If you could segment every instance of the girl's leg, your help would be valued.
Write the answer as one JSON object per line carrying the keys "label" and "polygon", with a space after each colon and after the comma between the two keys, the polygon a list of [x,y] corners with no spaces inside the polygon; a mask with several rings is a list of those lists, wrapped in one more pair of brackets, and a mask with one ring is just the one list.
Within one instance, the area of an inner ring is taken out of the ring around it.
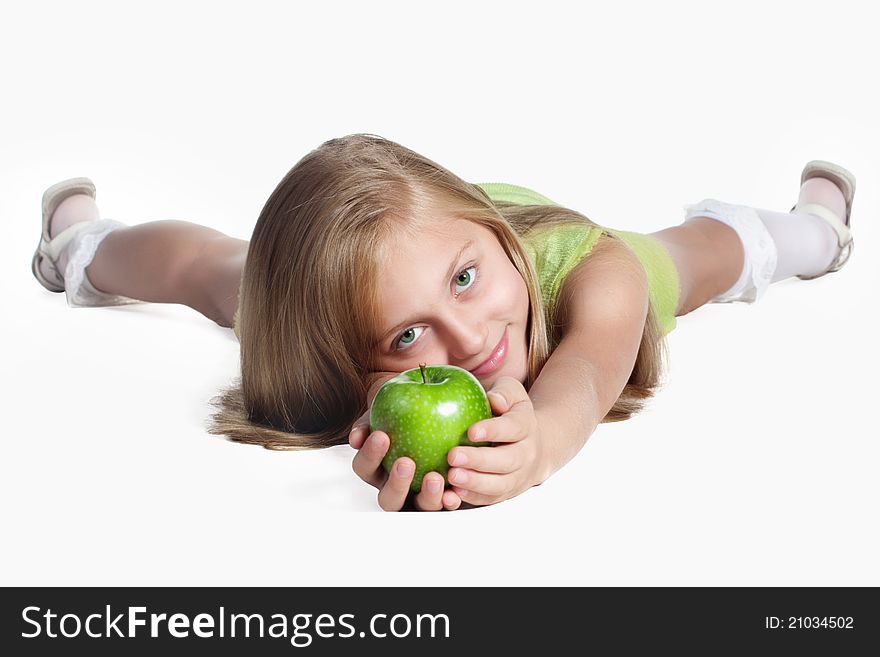
{"label": "girl's leg", "polygon": [[[148,302],[179,303],[193,308],[222,326],[231,327],[238,300],[238,291],[248,246],[248,241],[232,238],[205,226],[174,220],[151,222],[113,230],[103,239],[86,271],[89,281],[98,291]],[[76,195],[64,200],[55,212],[53,220],[53,237],[72,223],[97,219],[99,215],[95,201],[87,195]],[[62,272],[66,264],[63,256],[60,261]]]}
{"label": "girl's leg", "polygon": [[[709,217],[693,216],[682,224],[650,234],[666,247],[675,262],[681,282],[681,292],[676,316],[684,315],[722,295],[727,296],[733,286],[740,290],[747,282],[746,254],[741,237],[730,225]],[[754,208],[753,213],[763,226],[761,230],[772,243],[774,258],[770,262],[774,269],[763,279],[771,283],[797,275],[814,275],[825,271],[838,253],[837,235],[826,221],[812,214],[784,213]],[[843,221],[847,201],[835,183],[826,178],[816,177],[807,180],[802,184],[797,206],[815,202],[830,209]]]}
{"label": "girl's leg", "polygon": [[676,266],[680,281],[680,294],[675,316],[684,315],[707,303],[712,299],[727,290],[738,280],[744,264],[744,251],[742,243],[735,230],[729,226],[713,219],[702,217],[697,217],[680,224],[648,235],[661,242],[669,252]]}
{"label": "girl's leg", "polygon": [[232,238],[210,228],[181,221],[156,221],[113,231],[104,239],[86,272],[92,284],[100,291],[150,302],[185,304],[222,326],[231,327],[233,315],[238,303],[238,290],[248,245],[247,241]]}

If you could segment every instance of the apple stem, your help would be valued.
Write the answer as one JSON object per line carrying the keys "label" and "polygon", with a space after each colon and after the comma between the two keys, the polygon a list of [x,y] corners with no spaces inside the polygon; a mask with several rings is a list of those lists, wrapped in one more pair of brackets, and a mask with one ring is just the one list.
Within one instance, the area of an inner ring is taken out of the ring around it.
{"label": "apple stem", "polygon": [[423,380],[423,384],[427,383],[425,372],[426,363],[421,363],[419,364],[421,375]]}

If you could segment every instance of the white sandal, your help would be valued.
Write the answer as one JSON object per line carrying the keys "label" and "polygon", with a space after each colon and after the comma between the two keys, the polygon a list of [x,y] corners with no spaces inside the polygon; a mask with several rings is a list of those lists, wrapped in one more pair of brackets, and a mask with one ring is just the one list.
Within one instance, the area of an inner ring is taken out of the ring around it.
{"label": "white sandal", "polygon": [[[60,204],[69,197],[78,194],[84,194],[96,198],[96,189],[94,183],[88,178],[81,177],[64,180],[47,188],[42,196],[42,228],[40,240],[32,260],[32,272],[39,282],[47,289],[53,292],[65,292],[64,273],[59,270],[57,262],[60,255],[76,234],[88,227],[91,222],[78,222],[73,224],[52,239],[50,235],[52,215]],[[40,268],[43,261],[47,263],[51,278],[46,276]]]}
{"label": "white sandal", "polygon": [[815,279],[828,273],[837,271],[848,261],[853,249],[853,239],[850,227],[850,221],[851,209],[856,186],[856,180],[854,175],[846,169],[830,162],[818,160],[807,162],[803,170],[801,178],[801,185],[810,178],[821,177],[831,180],[841,189],[846,200],[846,208],[845,221],[841,222],[840,218],[828,208],[816,203],[809,203],[793,207],[791,212],[813,214],[825,220],[837,232],[839,252],[837,256],[828,268],[822,273],[811,275],[798,275],[798,278],[806,280]]}
{"label": "white sandal", "polygon": [[[142,302],[124,296],[105,293],[95,288],[86,276],[86,268],[91,262],[102,240],[111,232],[126,225],[115,220],[103,218],[73,223],[50,240],[52,215],[61,202],[74,194],[84,194],[96,198],[96,191],[93,182],[87,178],[72,178],[52,185],[44,192],[42,202],[42,230],[39,244],[32,261],[32,272],[39,282],[47,289],[53,292],[65,292],[68,306],[74,307],[114,306]],[[58,264],[59,257],[65,250],[69,250],[66,270],[62,271]],[[46,273],[41,268],[41,263],[46,265]]]}

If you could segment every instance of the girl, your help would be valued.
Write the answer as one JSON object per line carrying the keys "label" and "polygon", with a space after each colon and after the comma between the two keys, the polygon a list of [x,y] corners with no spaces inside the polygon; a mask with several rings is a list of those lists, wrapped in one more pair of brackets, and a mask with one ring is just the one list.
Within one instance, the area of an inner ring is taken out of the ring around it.
{"label": "girl", "polygon": [[[607,228],[528,189],[501,183],[472,185],[410,149],[374,135],[360,134],[330,140],[305,156],[287,173],[266,202],[249,242],[231,238],[209,228],[174,220],[128,226],[99,216],[93,183],[82,177],[51,186],[43,196],[43,230],[31,269],[47,290],[65,293],[70,307],[113,305],[142,301],[186,304],[236,333],[241,345],[241,377],[217,399],[211,432],[272,449],[313,448],[348,443],[356,450],[353,471],[377,488],[381,509],[437,510],[496,503],[542,482],[573,457],[600,423],[625,419],[638,412],[660,383],[666,336],[679,317],[709,302],[756,302],[769,284],[792,276],[809,279],[840,269],[853,249],[849,227],[855,180],[849,172],[828,162],[812,161],[803,169],[798,203],[788,214],[707,200],[688,207],[684,223],[647,235]],[[474,373],[488,392],[494,416],[469,427],[468,438],[493,442],[492,447],[455,447],[449,454],[448,488],[441,472],[425,473],[416,496],[408,495],[416,464],[403,456],[386,475],[380,464],[390,444],[387,434],[368,431],[369,405],[382,382],[421,363],[458,365]]]}

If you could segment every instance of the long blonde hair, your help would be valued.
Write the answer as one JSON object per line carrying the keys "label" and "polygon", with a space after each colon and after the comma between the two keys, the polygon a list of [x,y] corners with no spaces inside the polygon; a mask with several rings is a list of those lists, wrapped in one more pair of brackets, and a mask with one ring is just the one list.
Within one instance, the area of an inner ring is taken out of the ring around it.
{"label": "long blonde hair", "polygon": [[[525,388],[529,390],[558,340],[560,303],[553,311],[544,308],[537,276],[522,239],[534,230],[557,224],[595,224],[578,212],[555,205],[519,205],[493,202],[481,188],[463,180],[436,163],[392,141],[371,134],[356,134],[329,140],[306,155],[286,174],[266,202],[252,234],[243,272],[238,311],[241,360],[241,377],[212,401],[217,408],[209,432],[271,449],[317,448],[346,443],[352,423],[367,410],[367,394],[374,377],[380,319],[376,282],[392,236],[417,231],[419,209],[440,206],[459,218],[471,220],[491,230],[526,283],[530,301],[528,333],[528,372]],[[636,362],[626,387],[603,421],[623,420],[638,412],[659,384],[664,341],[652,308],[649,312]]]}

